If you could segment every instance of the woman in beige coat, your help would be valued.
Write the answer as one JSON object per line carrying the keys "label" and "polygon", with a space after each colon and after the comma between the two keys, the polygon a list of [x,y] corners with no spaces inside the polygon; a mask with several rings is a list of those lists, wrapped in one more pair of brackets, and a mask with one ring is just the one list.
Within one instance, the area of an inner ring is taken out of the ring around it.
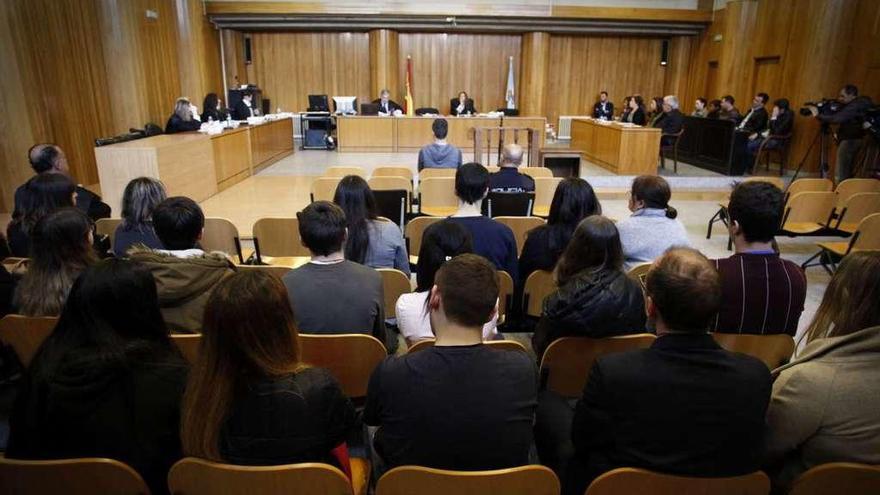
{"label": "woman in beige coat", "polygon": [[845,461],[880,465],[880,342],[880,252],[858,252],[848,255],[831,281],[813,321],[804,336],[807,344],[794,361],[774,371],[775,381],[768,411],[766,439],[768,470],[777,487],[785,487],[806,470],[824,463]]}

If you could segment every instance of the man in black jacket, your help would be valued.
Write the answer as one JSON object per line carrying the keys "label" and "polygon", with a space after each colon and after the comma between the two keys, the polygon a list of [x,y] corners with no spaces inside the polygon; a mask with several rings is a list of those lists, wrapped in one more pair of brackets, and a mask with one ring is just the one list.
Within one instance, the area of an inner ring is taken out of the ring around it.
{"label": "man in black jacket", "polygon": [[253,108],[253,95],[251,91],[246,91],[241,95],[241,99],[234,104],[232,115],[237,120],[247,120],[247,118],[259,115],[259,111]]}
{"label": "man in black jacket", "polygon": [[752,140],[756,139],[758,133],[762,131],[766,128],[768,120],[768,115],[764,106],[770,97],[765,93],[758,93],[754,97],[749,111],[739,124],[735,127],[734,152],[733,160],[734,162],[733,173],[738,175],[746,171],[750,172],[753,167],[753,155],[749,152],[749,145]]}
{"label": "man in black jacket", "polygon": [[609,470],[626,466],[685,476],[718,477],[742,475],[760,469],[764,420],[771,389],[770,373],[766,366],[756,358],[723,350],[706,331],[720,304],[721,290],[717,271],[701,253],[688,248],[672,248],[656,261],[647,276],[646,287],[648,317],[654,322],[658,337],[649,349],[607,355],[598,359],[592,369],[582,398],[577,405],[571,433],[576,453],[565,475],[565,493],[582,494],[592,479]]}
{"label": "man in black jacket", "polygon": [[380,93],[380,98],[373,101],[372,103],[379,106],[378,110],[379,114],[388,116],[393,115],[397,112],[402,112],[403,110],[401,106],[392,100],[390,100],[390,91],[384,88]]}
{"label": "man in black jacket", "polygon": [[746,146],[747,150],[747,169],[750,174],[753,170],[758,149],[764,144],[764,149],[769,150],[778,149],[785,143],[779,138],[790,134],[793,128],[794,116],[790,108],[790,104],[788,100],[783,97],[774,101],[772,113],[768,122],[766,128],[757,130],[749,136],[749,140]]}
{"label": "man in black jacket", "polygon": [[741,131],[750,134],[763,130],[766,127],[769,115],[764,107],[769,99],[768,93],[758,93],[753,99],[751,107],[749,111],[737,127],[737,131]]}
{"label": "man in black jacket", "polygon": [[613,120],[614,110],[613,103],[608,98],[608,94],[605,90],[599,93],[599,100],[594,104],[593,111],[593,117],[597,119],[608,120]]}
{"label": "man in black jacket", "polygon": [[680,132],[683,125],[683,116],[679,109],[679,102],[677,97],[673,95],[663,97],[663,114],[660,119],[656,121],[654,127],[661,128],[663,136],[661,138],[661,146],[668,146],[674,143],[675,137],[671,136]]}
{"label": "man in black jacket", "polygon": [[859,96],[858,87],[850,84],[841,89],[838,100],[843,106],[835,113],[828,115],[819,115],[818,108],[814,106],[809,107],[812,113],[821,123],[838,124],[837,135],[838,143],[836,173],[838,183],[852,176],[852,165],[861,146],[864,132],[862,125],[867,111],[872,105],[870,98],[863,96]]}

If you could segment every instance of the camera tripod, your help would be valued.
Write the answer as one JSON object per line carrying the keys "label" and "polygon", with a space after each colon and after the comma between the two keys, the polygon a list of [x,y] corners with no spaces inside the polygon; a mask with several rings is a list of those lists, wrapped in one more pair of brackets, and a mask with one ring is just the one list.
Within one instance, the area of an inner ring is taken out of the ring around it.
{"label": "camera tripod", "polygon": [[820,177],[826,178],[830,170],[828,159],[828,153],[829,145],[828,138],[830,134],[830,125],[827,123],[821,123],[820,128],[817,132],[812,141],[798,165],[792,178],[792,182],[796,180],[804,164],[805,164],[817,142],[819,143],[820,149],[819,167]]}

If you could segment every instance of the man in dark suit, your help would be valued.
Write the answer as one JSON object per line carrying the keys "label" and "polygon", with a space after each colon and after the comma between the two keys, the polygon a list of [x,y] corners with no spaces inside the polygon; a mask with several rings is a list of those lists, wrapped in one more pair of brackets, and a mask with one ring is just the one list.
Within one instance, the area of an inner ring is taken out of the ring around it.
{"label": "man in dark suit", "polygon": [[720,104],[720,109],[718,118],[724,120],[730,120],[738,124],[742,117],[741,113],[739,111],[735,106],[735,98],[731,95],[726,95],[722,97]]}
{"label": "man in dark suit", "polygon": [[759,93],[754,96],[750,109],[747,114],[738,124],[735,129],[733,157],[733,173],[738,175],[746,171],[751,171],[753,163],[752,155],[747,152],[749,143],[756,138],[757,133],[765,129],[768,121],[768,114],[764,106],[770,97],[765,93]]}
{"label": "man in dark suit", "polygon": [[383,89],[380,93],[380,98],[373,101],[372,103],[378,105],[378,109],[379,115],[393,115],[397,112],[401,112],[403,111],[402,107],[392,100],[390,100],[390,93],[387,89]]}
{"label": "man in dark suit", "polygon": [[608,120],[613,120],[614,110],[613,103],[608,98],[608,94],[605,90],[599,93],[599,100],[594,104],[593,111],[593,117],[597,119]]}
{"label": "man in dark suit", "polygon": [[756,155],[761,145],[766,141],[764,148],[769,150],[778,149],[784,145],[784,141],[778,138],[789,135],[792,131],[794,119],[794,115],[790,108],[790,103],[786,98],[781,98],[774,101],[774,104],[770,118],[765,128],[757,130],[749,136],[749,140],[746,146],[747,150],[747,169],[750,173],[753,171]]}
{"label": "man in dark suit", "polygon": [[683,125],[683,116],[679,109],[679,102],[677,96],[670,95],[663,98],[663,114],[660,119],[655,122],[654,127],[661,128],[663,136],[661,138],[661,146],[667,146],[672,144],[676,138],[672,136],[680,132]]}
{"label": "man in dark suit", "polygon": [[247,91],[242,94],[242,98],[234,105],[233,112],[233,117],[237,120],[245,120],[249,117],[257,116],[259,112],[253,108],[253,96],[251,92]]}
{"label": "man in dark suit", "polygon": [[749,111],[737,127],[737,131],[742,131],[751,134],[762,130],[766,127],[768,119],[768,114],[765,106],[770,97],[765,93],[758,93],[753,99],[751,107]]}
{"label": "man in dark suit", "polygon": [[658,337],[651,348],[607,355],[598,359],[592,369],[582,398],[577,404],[571,434],[576,454],[567,469],[564,493],[582,494],[592,479],[609,470],[626,466],[685,476],[718,477],[742,475],[760,469],[764,420],[771,389],[770,371],[759,359],[726,351],[717,345],[707,329],[719,307],[721,290],[717,271],[701,253],[688,248],[672,248],[656,261],[647,276],[646,303],[649,319],[654,322]]}

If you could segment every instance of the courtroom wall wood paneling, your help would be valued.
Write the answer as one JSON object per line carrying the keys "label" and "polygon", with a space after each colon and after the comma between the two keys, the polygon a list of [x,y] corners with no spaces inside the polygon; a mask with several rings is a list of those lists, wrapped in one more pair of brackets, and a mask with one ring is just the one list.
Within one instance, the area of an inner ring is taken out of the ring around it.
{"label": "courtroom wall wood paneling", "polygon": [[849,69],[849,76],[860,89],[861,93],[870,96],[875,102],[880,102],[880,49],[876,49],[880,46],[880,2],[873,0],[859,0],[855,23],[852,36],[853,41],[850,46],[846,65]]}
{"label": "courtroom wall wood paneling", "polygon": [[546,115],[547,86],[550,75],[550,37],[549,33],[535,32],[522,35],[522,60],[521,93],[521,115]]}
{"label": "courtroom wall wood paneling", "polygon": [[178,61],[180,76],[181,95],[189,96],[202,112],[202,106],[204,94],[211,92],[217,93],[226,104],[223,94],[219,41],[219,33],[204,16],[203,7],[201,0],[176,0],[176,5],[178,17],[178,44],[182,53],[189,54],[185,57],[179,57]]}
{"label": "courtroom wall wood paneling", "polygon": [[262,88],[264,98],[272,99],[272,106],[291,111],[302,111],[308,107],[307,94],[326,94],[330,96],[357,96],[359,104],[375,97],[371,95],[369,62],[370,58],[368,33],[253,33],[252,38],[253,66],[256,83]]}
{"label": "courtroom wall wood paneling", "polygon": [[444,114],[449,112],[450,100],[463,90],[473,98],[477,109],[482,112],[504,107],[508,74],[508,57],[513,55],[517,93],[521,87],[520,65],[521,39],[520,35],[494,35],[427,33],[399,33],[399,68],[400,92],[394,96],[395,101],[401,102],[403,96],[407,55],[413,56],[414,102],[416,107],[434,107]]}
{"label": "courtroom wall wood paneling", "polygon": [[398,32],[386,29],[369,31],[370,59],[370,95],[377,95],[384,89],[388,89],[392,95],[405,94],[405,80],[398,82],[399,47]]}
{"label": "courtroom wall wood paneling", "polygon": [[220,33],[221,41],[223,45],[223,56],[225,63],[225,76],[228,87],[233,88],[238,84],[248,84],[248,73],[246,67],[244,55],[244,36],[242,32],[224,29]]}

